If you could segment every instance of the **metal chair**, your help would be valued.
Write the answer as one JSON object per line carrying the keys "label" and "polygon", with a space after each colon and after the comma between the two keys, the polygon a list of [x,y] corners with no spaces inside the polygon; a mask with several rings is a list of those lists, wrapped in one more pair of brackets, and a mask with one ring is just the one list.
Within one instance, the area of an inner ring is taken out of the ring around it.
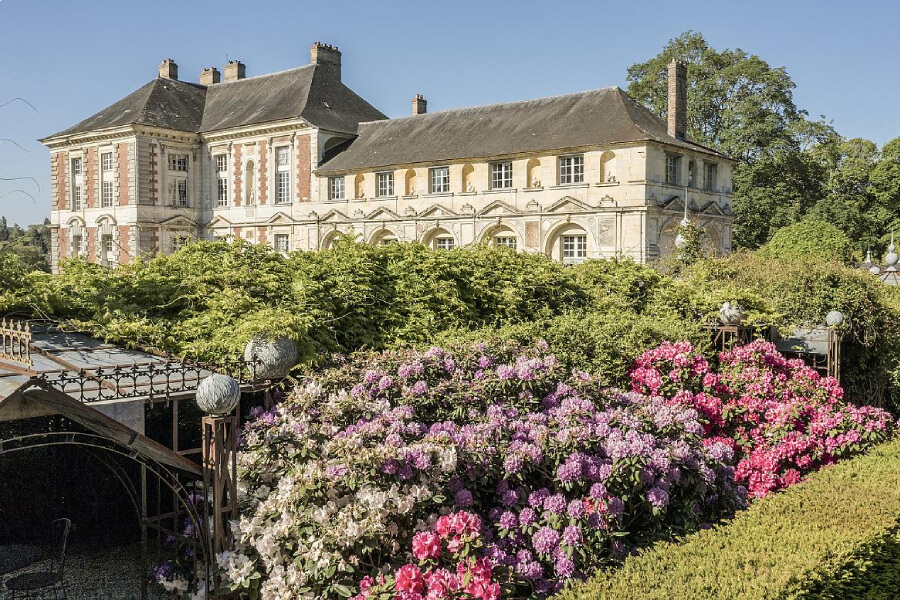
{"label": "metal chair", "polygon": [[50,560],[48,570],[23,573],[6,581],[5,586],[9,600],[29,599],[52,600],[67,600],[64,579],[64,571],[67,541],[71,527],[71,520],[64,518],[53,521],[54,543],[53,554]]}

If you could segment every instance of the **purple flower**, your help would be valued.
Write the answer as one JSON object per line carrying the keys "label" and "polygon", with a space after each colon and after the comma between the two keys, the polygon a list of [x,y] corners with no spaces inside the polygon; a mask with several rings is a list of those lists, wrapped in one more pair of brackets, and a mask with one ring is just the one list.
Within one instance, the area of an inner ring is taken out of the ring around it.
{"label": "purple flower", "polygon": [[521,562],[516,565],[516,571],[527,579],[535,580],[541,578],[543,575],[543,569],[540,562],[531,560],[533,561]]}
{"label": "purple flower", "polygon": [[579,499],[575,499],[568,503],[567,514],[572,518],[576,519],[580,518],[585,514],[585,510],[584,503]]}
{"label": "purple flower", "polygon": [[501,503],[505,506],[512,506],[518,502],[518,495],[515,490],[509,489],[501,494]]}
{"label": "purple flower", "polygon": [[528,507],[524,507],[520,512],[519,517],[519,521],[523,526],[527,526],[533,524],[536,520],[537,516],[534,510]]}
{"label": "purple flower", "polygon": [[481,356],[478,360],[477,365],[482,369],[486,369],[492,366],[493,362],[493,358],[489,356]]}
{"label": "purple flower", "polygon": [[326,476],[330,479],[339,479],[343,477],[347,474],[349,470],[346,464],[338,464],[336,465],[331,465],[326,468]]}
{"label": "purple flower", "polygon": [[461,489],[455,493],[454,499],[454,503],[458,506],[464,508],[472,505],[473,501],[473,495],[469,490],[465,489]]}
{"label": "purple flower", "polygon": [[368,385],[374,384],[375,382],[379,380],[381,376],[378,371],[372,370],[367,370],[364,375],[364,383]]}
{"label": "purple flower", "polygon": [[562,535],[563,543],[573,547],[580,546],[583,542],[583,536],[580,528],[571,524],[565,528]]}
{"label": "purple flower", "polygon": [[575,570],[574,560],[564,553],[560,553],[557,557],[554,567],[557,574],[560,578],[565,579],[570,578],[573,574]]}
{"label": "purple flower", "polygon": [[409,388],[410,392],[416,395],[420,395],[425,394],[428,390],[428,384],[423,380],[418,380]]}
{"label": "purple flower", "polygon": [[607,489],[604,485],[599,483],[596,483],[591,486],[589,493],[593,498],[597,499],[601,499],[605,497],[607,493]]}
{"label": "purple flower", "polygon": [[528,502],[531,507],[535,508],[539,508],[543,506],[544,500],[550,496],[550,494],[547,488],[542,488],[531,493],[528,498]]}
{"label": "purple flower", "polygon": [[514,512],[510,511],[505,511],[501,516],[499,522],[499,526],[504,529],[511,529],[515,528],[518,524],[518,520]]}
{"label": "purple flower", "polygon": [[548,526],[544,526],[532,535],[532,544],[536,551],[543,554],[550,555],[556,549],[561,535],[554,529]]}
{"label": "purple flower", "polygon": [[524,467],[524,462],[521,456],[517,454],[508,455],[504,461],[504,469],[507,474],[514,474],[520,471]]}
{"label": "purple flower", "polygon": [[571,482],[576,481],[580,478],[582,469],[580,462],[568,460],[557,467],[557,476],[560,481],[565,482]]}
{"label": "purple flower", "polygon": [[609,515],[614,517],[622,514],[624,510],[624,502],[620,498],[616,497],[612,497],[607,500],[607,512]]}
{"label": "purple flower", "polygon": [[555,495],[548,497],[543,504],[544,509],[554,514],[562,514],[566,511],[567,505],[565,497],[561,494],[555,494]]}
{"label": "purple flower", "polygon": [[669,503],[669,496],[666,491],[658,487],[652,487],[647,493],[647,500],[654,506],[658,508],[663,508]]}
{"label": "purple flower", "polygon": [[509,380],[513,378],[515,374],[514,368],[508,365],[499,365],[496,370],[497,376],[502,380]]}
{"label": "purple flower", "polygon": [[394,382],[392,377],[385,375],[380,378],[378,384],[378,388],[381,392],[391,388],[393,386]]}

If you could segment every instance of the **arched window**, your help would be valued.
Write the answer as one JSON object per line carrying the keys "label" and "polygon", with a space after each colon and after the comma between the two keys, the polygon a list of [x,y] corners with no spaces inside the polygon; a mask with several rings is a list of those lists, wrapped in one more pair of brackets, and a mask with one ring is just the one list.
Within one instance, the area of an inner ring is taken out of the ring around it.
{"label": "arched window", "polygon": [[86,234],[84,224],[80,219],[73,219],[68,223],[69,233],[69,248],[68,257],[79,257],[85,255],[86,241]]}
{"label": "arched window", "polygon": [[527,187],[532,188],[537,188],[541,187],[541,165],[540,160],[536,158],[532,158],[527,163],[526,169],[527,181]]}
{"label": "arched window", "polygon": [[423,240],[424,245],[436,250],[449,250],[456,247],[456,241],[453,235],[445,229],[441,228],[436,228],[429,232]]}
{"label": "arched window", "polygon": [[503,225],[498,225],[487,230],[482,238],[482,242],[498,247],[505,247],[513,250],[517,250],[519,245],[518,237],[514,231],[508,227]]}
{"label": "arched window", "polygon": [[615,158],[615,154],[610,151],[604,151],[600,157],[600,176],[602,182],[613,183],[617,181]]}
{"label": "arched window", "polygon": [[245,197],[247,205],[254,205],[256,202],[256,177],[255,164],[253,160],[248,160],[245,167],[245,175],[244,179],[245,183]]}
{"label": "arched window", "polygon": [[554,260],[559,260],[565,264],[577,264],[583,262],[590,256],[591,248],[586,229],[574,223],[568,223],[554,230],[549,237],[548,253]]}
{"label": "arched window", "polygon": [[97,220],[97,247],[95,251],[97,258],[102,265],[109,267],[115,266],[119,262],[118,257],[119,251],[117,243],[117,229],[115,220],[111,217],[105,216]]}
{"label": "arched window", "polygon": [[371,236],[370,240],[370,244],[374,246],[393,244],[399,242],[397,236],[394,232],[387,229],[381,229]]}

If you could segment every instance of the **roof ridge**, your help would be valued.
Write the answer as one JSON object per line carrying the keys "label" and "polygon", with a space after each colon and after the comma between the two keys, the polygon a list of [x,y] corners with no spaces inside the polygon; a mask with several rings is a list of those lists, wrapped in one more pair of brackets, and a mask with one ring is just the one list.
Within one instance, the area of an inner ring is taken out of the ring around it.
{"label": "roof ridge", "polygon": [[471,111],[488,108],[507,107],[556,100],[567,97],[582,96],[594,93],[615,90],[623,91],[617,86],[606,86],[606,87],[541,97],[523,100],[519,100],[497,103],[485,104],[447,109],[428,113],[392,118],[385,120],[370,121],[360,122],[360,126],[371,124],[401,121],[411,119],[426,119],[435,115],[443,115],[451,113],[460,112]]}
{"label": "roof ridge", "polygon": [[202,86],[208,89],[215,87],[225,86],[264,78],[272,76],[280,75],[294,71],[310,68],[315,68],[316,63],[308,63],[308,64],[278,71],[243,78],[232,81],[223,81],[219,83],[212,84],[209,86]]}

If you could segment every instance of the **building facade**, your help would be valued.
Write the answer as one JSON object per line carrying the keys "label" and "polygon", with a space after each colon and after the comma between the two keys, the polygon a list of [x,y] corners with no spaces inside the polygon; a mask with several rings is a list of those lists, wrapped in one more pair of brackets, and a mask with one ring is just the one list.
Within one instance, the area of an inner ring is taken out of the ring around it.
{"label": "building facade", "polygon": [[416,96],[411,116],[390,120],[342,83],[340,50],[317,42],[312,48],[310,65],[247,79],[245,66],[236,60],[226,65],[224,81],[215,67],[202,71],[199,84],[179,81],[176,63],[169,59],[160,64],[158,77],[122,100],[69,129],[41,140],[51,151],[53,265],[77,255],[112,267],[141,255],[171,252],[190,239],[243,239],[282,251],[326,249],[341,234],[351,234],[371,244],[415,240],[441,250],[481,241],[549,255],[565,262],[621,255],[649,261],[670,251],[685,205],[706,233],[710,247],[727,252],[731,246],[731,179],[733,160],[685,139],[685,74],[683,65],[670,65],[669,122],[662,121],[616,87],[529,101],[427,113],[425,98]]}

